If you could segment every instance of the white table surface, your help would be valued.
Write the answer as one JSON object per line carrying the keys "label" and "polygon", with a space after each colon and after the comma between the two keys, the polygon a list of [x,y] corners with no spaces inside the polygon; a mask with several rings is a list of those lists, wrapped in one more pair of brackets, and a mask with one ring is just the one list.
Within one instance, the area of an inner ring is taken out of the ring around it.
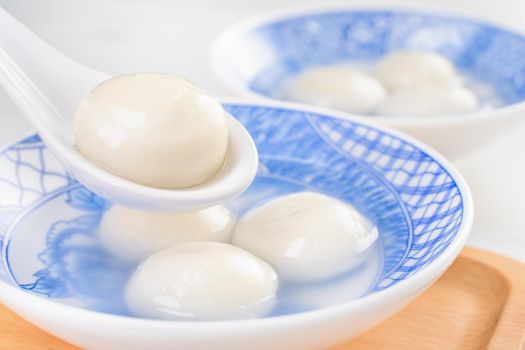
{"label": "white table surface", "polygon": [[[178,74],[186,77],[216,94],[224,94],[225,90],[213,75],[208,63],[208,48],[214,37],[221,29],[242,18],[263,11],[314,4],[341,4],[346,2],[321,0],[310,1],[298,0],[190,0],[28,0],[0,0],[0,4],[55,47],[82,63],[113,74],[137,71],[160,71]],[[468,244],[503,253],[525,261],[525,229],[522,224],[525,213],[525,122],[502,139],[487,145],[473,153],[454,161],[469,182],[474,195],[476,215],[473,232]],[[525,31],[525,0],[400,0],[396,4],[438,6],[455,12],[470,14]],[[30,127],[4,93],[0,89],[0,144],[11,142],[28,133]],[[369,0],[368,5],[379,4],[379,1]],[[392,4],[390,0],[380,4]]]}

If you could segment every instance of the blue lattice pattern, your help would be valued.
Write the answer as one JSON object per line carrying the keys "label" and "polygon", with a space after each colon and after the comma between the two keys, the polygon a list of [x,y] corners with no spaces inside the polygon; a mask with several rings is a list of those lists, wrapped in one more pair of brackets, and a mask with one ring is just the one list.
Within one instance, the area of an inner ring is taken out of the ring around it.
{"label": "blue lattice pattern", "polygon": [[458,230],[462,219],[462,200],[461,195],[454,181],[447,171],[426,154],[420,150],[396,137],[359,124],[327,118],[311,117],[310,121],[327,142],[350,157],[360,160],[380,173],[396,191],[407,210],[412,222],[412,241],[404,259],[391,273],[385,276],[378,285],[376,289],[383,289],[400,280],[405,279],[428,264],[450,244]]}
{"label": "blue lattice pattern", "polygon": [[[17,218],[24,209],[54,191],[70,184],[74,181],[50,153],[37,135],[33,135],[0,152],[0,246],[3,246],[3,238],[12,222]],[[3,266],[0,270],[0,277],[5,278],[5,272]]]}
{"label": "blue lattice pattern", "polygon": [[74,180],[66,173],[64,169],[50,153],[37,135],[33,135],[12,146],[0,153],[0,233],[3,237],[4,231],[12,219],[12,216],[22,209],[27,207],[44,196],[55,190],[71,184]]}

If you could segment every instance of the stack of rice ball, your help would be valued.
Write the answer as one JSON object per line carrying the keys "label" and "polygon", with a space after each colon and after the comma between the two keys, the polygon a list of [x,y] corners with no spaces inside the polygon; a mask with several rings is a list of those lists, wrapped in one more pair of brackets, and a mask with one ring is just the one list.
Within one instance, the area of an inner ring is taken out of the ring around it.
{"label": "stack of rice ball", "polygon": [[377,62],[370,73],[366,71],[346,65],[336,65],[307,69],[292,80],[287,88],[287,98],[295,101],[333,108],[352,113],[393,116],[431,116],[457,114],[475,111],[478,107],[478,101],[474,93],[464,86],[462,78],[455,69],[452,63],[439,54],[429,52],[400,51],[389,54]]}
{"label": "stack of rice ball", "polygon": [[[251,211],[237,223],[234,213],[223,204],[196,211],[171,213],[146,212],[115,205],[105,212],[99,227],[99,234],[102,245],[119,260],[135,264],[142,260],[127,283],[124,297],[130,311],[139,316],[163,319],[202,320],[249,318],[264,316],[274,309],[280,280],[290,283],[303,283],[329,278],[352,269],[359,262],[359,255],[377,239],[378,233],[374,225],[354,208],[338,200],[318,193],[305,192],[274,199]],[[80,104],[75,121],[76,149],[92,162],[116,175],[143,185],[164,189],[176,189],[196,186],[213,177],[222,167],[227,157],[229,133],[227,123],[228,114],[217,100],[190,82],[173,75],[152,73],[135,73],[109,79],[93,88]]]}
{"label": "stack of rice ball", "polygon": [[128,281],[125,291],[125,300],[131,312],[138,316],[161,319],[190,320],[222,320],[260,317],[271,313],[275,306],[280,282],[295,284],[305,284],[330,278],[355,268],[363,259],[364,253],[378,237],[377,228],[368,218],[349,205],[326,195],[310,192],[301,192],[273,199],[250,211],[237,222],[234,213],[223,204],[199,211],[179,213],[158,213],[139,211],[115,205],[106,212],[100,224],[99,235],[103,246],[118,259],[139,265]]}

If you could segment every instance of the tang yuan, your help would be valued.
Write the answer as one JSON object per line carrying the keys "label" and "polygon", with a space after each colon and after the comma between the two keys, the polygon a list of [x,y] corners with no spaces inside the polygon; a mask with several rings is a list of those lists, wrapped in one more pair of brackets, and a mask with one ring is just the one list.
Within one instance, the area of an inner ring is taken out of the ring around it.
{"label": "tang yuan", "polygon": [[173,75],[149,73],[139,73],[114,77],[93,88],[81,103],[76,115],[75,124],[76,147],[86,158],[117,176],[148,186],[167,189],[190,187],[206,182],[224,165],[228,144],[228,131],[225,111],[219,102],[204,91],[186,80]]}
{"label": "tang yuan", "polygon": [[295,101],[323,106],[337,109],[348,112],[357,113],[367,113],[371,111],[376,104],[384,98],[386,94],[385,90],[379,81],[371,75],[363,71],[343,65],[337,65],[307,69],[301,73],[290,82],[288,89],[288,98]]}
{"label": "tang yuan", "polygon": [[129,309],[138,316],[162,319],[187,320],[218,320],[252,318],[261,317],[271,311],[275,303],[278,281],[277,275],[271,266],[259,258],[237,247],[225,243],[209,242],[194,242],[172,247],[152,255],[139,266],[128,282],[125,293],[125,299]]}
{"label": "tang yuan", "polygon": [[311,192],[304,192],[289,195],[272,200],[253,210],[240,220],[234,233],[232,243],[251,252],[272,264],[283,281],[304,282],[326,279],[343,273],[353,268],[363,260],[361,253],[371,246],[378,236],[378,231],[374,223],[353,207],[343,202],[325,195]]}
{"label": "tang yuan", "polygon": [[382,58],[376,65],[374,70],[376,76],[388,90],[392,91],[416,86],[441,85],[447,85],[460,82],[459,78],[456,74],[453,64],[444,57],[438,54],[430,52],[408,51],[396,51]]}
{"label": "tang yuan", "polygon": [[151,212],[132,209],[117,205],[114,205],[104,213],[99,229],[99,235],[101,243],[108,251],[121,260],[133,262],[165,248],[188,242],[199,241],[211,241],[228,242],[235,226],[236,219],[232,211],[222,205],[217,205],[203,210],[184,212]]}

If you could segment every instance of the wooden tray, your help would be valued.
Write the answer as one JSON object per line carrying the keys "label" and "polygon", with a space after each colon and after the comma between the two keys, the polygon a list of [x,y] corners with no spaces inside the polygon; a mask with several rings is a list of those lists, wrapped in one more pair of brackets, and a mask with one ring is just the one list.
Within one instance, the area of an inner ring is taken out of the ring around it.
{"label": "wooden tray", "polygon": [[[525,265],[509,258],[477,249],[467,248],[440,280],[414,302],[401,312],[384,323],[360,337],[346,344],[341,345],[331,350],[408,349],[458,349],[525,350]],[[28,323],[5,308],[0,306],[0,349],[35,349],[70,350],[77,348],[52,336]]]}
{"label": "wooden tray", "polygon": [[407,349],[456,349],[525,350],[525,265],[513,259],[485,251],[467,247],[446,273],[427,291],[401,312],[382,324],[349,343],[337,347],[332,350]]}

